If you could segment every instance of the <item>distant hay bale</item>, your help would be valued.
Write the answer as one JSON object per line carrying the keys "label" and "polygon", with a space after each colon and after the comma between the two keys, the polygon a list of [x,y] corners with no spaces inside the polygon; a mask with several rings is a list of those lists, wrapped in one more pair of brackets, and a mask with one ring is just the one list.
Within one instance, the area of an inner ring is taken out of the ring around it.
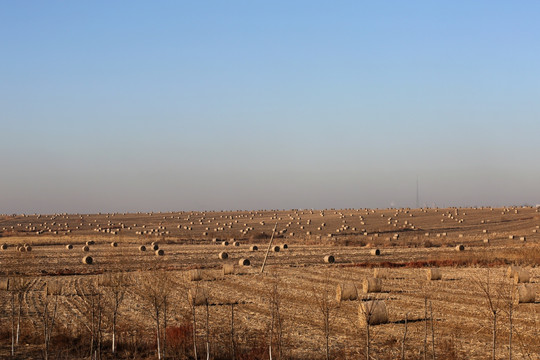
{"label": "distant hay bale", "polygon": [[250,266],[250,260],[246,258],[243,258],[239,260],[238,263],[241,266]]}
{"label": "distant hay bale", "polygon": [[84,245],[82,248],[83,253],[84,252],[88,252],[90,249],[88,245]]}
{"label": "distant hay bale", "polygon": [[85,256],[84,258],[83,256],[82,262],[83,264],[87,264],[89,265],[93,263],[93,258],[90,256]]}
{"label": "distant hay bale", "polygon": [[388,315],[386,305],[383,300],[372,300],[370,301],[366,301],[359,304],[359,311],[358,309],[359,321],[361,326],[372,325],[384,324],[388,322]]}
{"label": "distant hay bale", "polygon": [[155,250],[155,255],[158,256],[163,256],[164,254],[164,250],[160,249],[159,248],[156,252]]}
{"label": "distant hay bale", "polygon": [[510,235],[507,237],[511,240],[515,239],[514,238],[514,235]]}
{"label": "distant hay bale", "polygon": [[201,269],[193,269],[188,272],[188,276],[190,281],[198,281],[202,280],[202,273]]}
{"label": "distant hay bale", "polygon": [[520,284],[517,286],[516,293],[517,291],[516,298],[516,302],[519,303],[535,303],[536,299],[536,292],[535,285],[533,284]]}
{"label": "distant hay bale", "polygon": [[370,249],[370,254],[373,256],[379,256],[381,253],[379,249],[372,249],[371,251]]}
{"label": "distant hay bale", "polygon": [[193,306],[202,306],[207,305],[208,301],[208,296],[206,292],[202,289],[198,287],[197,288],[189,290],[189,296],[190,304]]}
{"label": "distant hay bale", "polygon": [[222,260],[226,260],[228,257],[228,253],[226,252],[220,252],[219,254],[219,258]]}
{"label": "distant hay bale", "polygon": [[86,242],[87,247],[88,246],[96,244],[95,243],[95,241],[91,240],[87,241]]}
{"label": "distant hay bale", "polygon": [[72,244],[68,244],[64,247],[69,250],[73,249],[73,245]]}
{"label": "distant hay bale", "polygon": [[274,246],[273,249],[274,252],[279,252],[280,250],[280,246]]}
{"label": "distant hay bale", "polygon": [[140,247],[138,248],[140,252],[145,252],[146,250],[146,246],[144,245],[140,245],[142,246],[138,246]]}
{"label": "distant hay bale", "polygon": [[223,275],[233,275],[234,273],[234,264],[223,264]]}
{"label": "distant hay bale", "polygon": [[118,243],[116,242],[111,242],[111,247],[117,247],[118,245]]}
{"label": "distant hay bale", "polygon": [[233,241],[233,246],[237,246],[236,247],[240,246],[240,242],[236,241],[234,243]]}
{"label": "distant hay bale", "polygon": [[464,245],[460,244],[456,246],[455,249],[457,251],[464,251],[465,248]]}
{"label": "distant hay bale", "polygon": [[151,245],[151,249],[154,251],[158,251],[159,249],[159,245],[155,243],[152,243]]}
{"label": "distant hay bale", "polygon": [[435,280],[441,280],[442,278],[442,271],[438,268],[428,268],[430,269],[426,269],[426,273],[427,279],[428,281]]}
{"label": "distant hay bale", "polygon": [[373,277],[376,278],[382,279],[385,278],[391,278],[389,269],[383,268],[374,268],[373,271]]}
{"label": "distant hay bale", "polygon": [[257,245],[253,245],[251,246],[250,247],[250,251],[256,251],[258,250],[258,246]]}
{"label": "distant hay bale", "polygon": [[223,241],[222,244],[224,246],[228,246],[229,244],[229,242],[227,241]]}
{"label": "distant hay bale", "polygon": [[282,244],[281,247],[283,249],[288,249],[288,245],[286,244]]}
{"label": "distant hay bale", "polygon": [[351,282],[347,283],[337,285],[336,294],[336,299],[339,301],[353,301],[358,299],[358,292],[356,286]]}
{"label": "distant hay bale", "polygon": [[520,238],[520,242],[521,241],[525,242],[526,241],[526,237],[525,236],[521,236]]}
{"label": "distant hay bale", "polygon": [[374,278],[373,277],[369,278],[365,278],[363,281],[363,292],[366,293],[381,292],[382,288],[382,280],[378,278]]}
{"label": "distant hay bale", "polygon": [[490,243],[490,239],[488,238],[482,240],[484,241],[482,242],[486,243]]}
{"label": "distant hay bale", "polygon": [[32,251],[32,247],[29,245],[25,245],[24,248],[26,252],[28,252]]}
{"label": "distant hay bale", "polygon": [[7,250],[8,249],[8,245],[4,243],[4,244],[1,245],[1,250]]}
{"label": "distant hay bale", "polygon": [[332,255],[326,255],[324,258],[324,262],[327,263],[334,263],[335,261],[335,257]]}

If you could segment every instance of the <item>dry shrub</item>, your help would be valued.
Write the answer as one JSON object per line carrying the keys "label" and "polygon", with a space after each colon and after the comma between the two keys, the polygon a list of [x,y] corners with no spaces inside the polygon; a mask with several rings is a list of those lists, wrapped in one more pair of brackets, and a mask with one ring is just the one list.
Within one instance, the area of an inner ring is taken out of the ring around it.
{"label": "dry shrub", "polygon": [[186,321],[176,326],[167,327],[166,332],[167,340],[168,352],[173,355],[175,359],[180,359],[187,358],[192,355],[193,337],[192,338],[193,331],[193,327],[192,322]]}

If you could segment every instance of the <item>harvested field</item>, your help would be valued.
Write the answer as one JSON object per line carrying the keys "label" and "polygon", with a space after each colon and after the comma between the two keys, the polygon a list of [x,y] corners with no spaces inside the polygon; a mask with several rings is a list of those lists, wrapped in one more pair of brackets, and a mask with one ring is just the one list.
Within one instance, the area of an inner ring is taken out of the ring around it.
{"label": "harvested field", "polygon": [[[388,323],[370,326],[370,355],[376,359],[399,359],[403,348],[407,359],[423,358],[425,351],[432,358],[432,325],[436,357],[440,359],[484,359],[492,355],[492,318],[485,290],[490,283],[489,293],[497,309],[496,353],[498,358],[508,358],[510,330],[510,308],[512,316],[512,353],[515,358],[539,359],[540,296],[532,303],[514,303],[514,284],[507,276],[508,265],[518,265],[530,271],[530,284],[540,290],[540,235],[533,231],[540,223],[540,215],[535,208],[419,209],[216,212],[78,215],[72,214],[8,216],[1,219],[2,242],[9,246],[0,253],[1,279],[25,279],[26,285],[19,291],[0,290],[1,324],[12,324],[11,296],[21,292],[21,339],[14,353],[21,358],[41,358],[43,349],[42,324],[46,304],[57,303],[56,324],[50,342],[50,353],[61,358],[87,358],[90,351],[101,351],[104,358],[111,358],[113,287],[103,286],[104,274],[122,274],[123,299],[118,308],[115,335],[119,358],[156,358],[156,324],[150,296],[167,298],[167,315],[162,314],[160,329],[167,327],[166,357],[171,358],[194,358],[193,315],[199,359],[206,356],[207,314],[210,358],[267,359],[271,333],[273,358],[308,359],[325,359],[324,306],[328,310],[330,327],[328,333],[330,358],[355,359],[366,356],[366,329],[358,320],[359,304],[366,300],[384,300],[388,314]],[[337,285],[352,282],[361,290],[364,279],[373,277],[373,268],[385,268],[381,293],[358,294],[359,300],[336,302]],[[11,351],[11,327],[6,325],[1,334],[0,357],[8,357]],[[275,223],[278,222],[272,245],[287,244],[280,252],[269,251],[264,274],[260,274]],[[101,346],[91,342],[91,325],[101,310],[101,331],[93,337],[102,339]],[[438,266],[444,274],[441,281],[428,281],[425,269]],[[164,251],[164,256],[155,256],[153,251],[139,252],[140,245],[150,247],[153,241]],[[228,258],[220,260],[221,242],[233,240],[241,244],[227,247]],[[47,283],[52,281],[62,290],[47,296]],[[234,274],[224,276],[223,264],[236,264]],[[193,307],[189,293],[208,299]],[[189,281],[192,269],[200,269],[201,281]],[[23,244],[31,245],[32,252],[18,252],[16,247]],[[325,263],[323,257],[328,254],[335,256],[335,263]],[[94,241],[87,253],[80,250],[87,241]],[[87,254],[93,258],[91,266],[80,261]],[[238,266],[239,259],[249,259],[250,266]],[[370,255],[374,248],[382,250],[379,256]],[[464,251],[455,251],[457,244],[464,244]],[[233,313],[234,331],[231,338],[231,317]],[[407,335],[402,347],[406,319]],[[259,251],[251,251],[251,245],[258,245]],[[426,325],[429,333],[424,349]]]}

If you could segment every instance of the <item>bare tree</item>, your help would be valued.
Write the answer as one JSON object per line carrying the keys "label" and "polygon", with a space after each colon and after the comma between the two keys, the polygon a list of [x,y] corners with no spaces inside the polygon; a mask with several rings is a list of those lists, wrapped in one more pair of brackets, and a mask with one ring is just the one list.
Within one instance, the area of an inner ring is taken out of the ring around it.
{"label": "bare tree", "polygon": [[273,278],[271,284],[269,292],[269,305],[271,317],[270,328],[270,334],[269,349],[270,359],[272,359],[273,344],[275,338],[275,341],[278,353],[278,358],[282,360],[283,354],[283,321],[280,310],[281,306],[281,297],[279,289],[279,279],[276,274],[273,274]]}
{"label": "bare tree", "polygon": [[124,299],[127,287],[131,284],[131,278],[125,273],[119,272],[121,273],[108,274],[101,279],[101,286],[103,286],[106,291],[107,300],[110,304],[109,308],[111,313],[112,350],[113,355],[116,355],[116,346],[117,342],[116,329],[120,306]]}
{"label": "bare tree", "polygon": [[50,344],[51,336],[54,330],[58,308],[59,302],[59,296],[58,292],[49,294],[46,290],[42,304],[40,320],[42,328],[43,334],[43,356],[45,360],[49,360]]}
{"label": "bare tree", "polygon": [[171,284],[172,282],[170,274],[163,270],[157,270],[140,274],[137,291],[138,295],[142,300],[148,311],[155,323],[155,330],[157,342],[157,354],[159,360],[163,357],[162,334],[164,330],[161,325],[166,322],[162,319],[167,319],[167,305],[168,299],[171,294],[172,290]]}
{"label": "bare tree", "polygon": [[92,359],[101,359],[102,346],[103,318],[104,306],[103,295],[101,292],[96,279],[89,279],[81,282],[81,288],[80,295],[84,305],[85,309],[84,315],[82,320],[83,326],[88,331],[90,336],[89,357]]}
{"label": "bare tree", "polygon": [[324,280],[323,287],[322,291],[313,288],[313,291],[317,300],[317,304],[322,316],[323,322],[323,330],[325,341],[325,354],[326,360],[330,360],[330,349],[329,345],[330,331],[330,320],[334,310],[338,307],[338,303],[333,303],[331,294],[329,274],[327,273]]}
{"label": "bare tree", "polygon": [[491,278],[491,273],[489,267],[486,271],[485,279],[478,277],[472,279],[472,281],[481,292],[484,296],[488,307],[489,312],[492,318],[492,359],[495,360],[496,358],[497,327],[497,321],[499,312],[502,308],[501,287],[494,283]]}

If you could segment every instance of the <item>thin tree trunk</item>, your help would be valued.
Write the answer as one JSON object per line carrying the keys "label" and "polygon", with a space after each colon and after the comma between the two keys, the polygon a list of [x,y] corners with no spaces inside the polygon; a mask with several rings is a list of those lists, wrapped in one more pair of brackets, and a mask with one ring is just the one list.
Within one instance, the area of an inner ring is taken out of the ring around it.
{"label": "thin tree trunk", "polygon": [[509,360],[512,360],[512,347],[513,327],[513,305],[511,302],[509,305],[509,349]]}
{"label": "thin tree trunk", "polygon": [[235,303],[231,304],[231,337],[232,355],[232,360],[235,360],[236,358],[235,344],[234,337],[234,304]]}
{"label": "thin tree trunk", "polygon": [[407,332],[408,318],[408,314],[406,314],[405,321],[405,326],[403,338],[402,342],[401,355],[401,359],[404,360],[405,360],[405,343]]}
{"label": "thin tree trunk", "polygon": [[114,357],[116,358],[116,326],[117,314],[118,308],[116,304],[115,303],[115,307],[113,311],[112,331],[112,352]]}
{"label": "thin tree trunk", "polygon": [[163,341],[163,358],[166,359],[167,338],[167,298],[165,298],[164,301],[164,306],[163,311],[164,317],[163,326],[164,330]]}
{"label": "thin tree trunk", "polygon": [[15,301],[14,299],[15,295],[12,291],[11,304],[12,312],[11,316],[12,320],[12,327],[11,331],[12,335],[11,348],[11,355],[14,356],[15,336]]}
{"label": "thin tree trunk", "polygon": [[199,359],[198,358],[197,352],[196,333],[196,310],[195,305],[192,305],[192,309],[193,327],[193,338],[194,356],[195,360]]}
{"label": "thin tree trunk", "polygon": [[436,360],[435,347],[435,340],[434,329],[433,316],[432,307],[432,303],[430,300],[430,320],[431,324],[432,342],[432,350],[433,360]]}
{"label": "thin tree trunk", "polygon": [[370,329],[369,320],[370,322],[369,316],[365,316],[367,317],[366,326],[366,359],[369,360],[370,360]]}
{"label": "thin tree trunk", "polygon": [[207,355],[206,359],[208,360],[210,359],[210,355],[209,336],[209,306],[207,301],[206,303],[206,347]]}
{"label": "thin tree trunk", "polygon": [[160,344],[161,340],[160,331],[160,321],[159,317],[160,313],[158,308],[156,308],[156,324],[157,342],[157,346],[158,360],[162,359],[161,358],[161,348]]}
{"label": "thin tree trunk", "polygon": [[424,360],[427,360],[427,339],[428,333],[427,306],[427,297],[424,298],[425,302],[425,307],[424,305],[425,312],[424,317],[425,325],[424,344]]}
{"label": "thin tree trunk", "polygon": [[493,313],[493,327],[492,332],[493,336],[492,343],[492,359],[495,360],[496,358],[496,332],[497,314],[495,310]]}
{"label": "thin tree trunk", "polygon": [[22,314],[22,295],[20,292],[18,295],[18,311],[17,320],[16,339],[16,345],[19,345],[20,331],[20,326]]}

